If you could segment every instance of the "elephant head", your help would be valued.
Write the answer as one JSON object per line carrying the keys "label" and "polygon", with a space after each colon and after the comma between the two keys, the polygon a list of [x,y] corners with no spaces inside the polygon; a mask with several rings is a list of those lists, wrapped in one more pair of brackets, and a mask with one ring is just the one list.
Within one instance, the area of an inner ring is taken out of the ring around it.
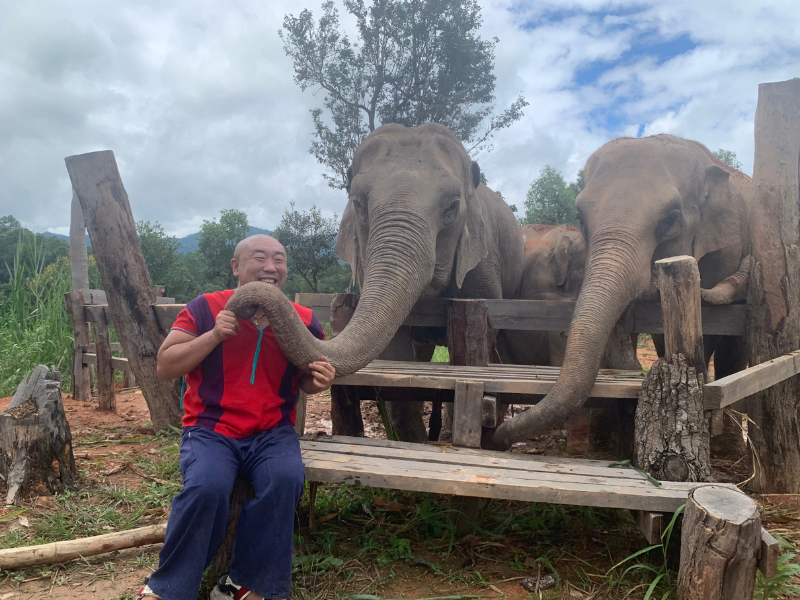
{"label": "elephant head", "polygon": [[621,138],[604,145],[588,159],[585,170],[586,184],[576,201],[579,219],[588,247],[584,282],[576,305],[561,373],[552,391],[538,404],[498,428],[494,443],[499,447],[508,447],[514,441],[535,432],[548,431],[560,425],[584,403],[594,383],[606,343],[616,323],[628,304],[650,288],[653,261],[672,256],[689,255],[698,259],[703,287],[711,287],[736,272],[742,257],[748,252],[747,199],[750,182],[749,177],[721,163],[701,144],[668,135],[659,135],[642,139]]}
{"label": "elephant head", "polygon": [[522,280],[522,286],[518,297],[531,300],[573,300],[577,299],[583,280],[587,251],[585,241],[580,231],[574,227],[531,224],[523,226],[522,231],[526,238],[525,251],[525,263]]}
{"label": "elephant head", "polygon": [[468,156],[461,143],[449,129],[435,123],[412,128],[390,123],[377,129],[358,147],[348,174],[347,188],[349,200],[343,215],[336,244],[336,254],[351,265],[353,276],[361,281],[361,297],[350,324],[333,340],[321,342],[309,334],[289,303],[276,288],[255,282],[242,287],[228,306],[241,317],[247,317],[257,303],[264,307],[271,325],[287,358],[301,369],[322,355],[329,358],[340,376],[352,373],[375,359],[387,345],[420,297],[437,295],[447,288],[460,289],[466,275],[487,256],[486,228],[480,203],[475,196],[480,183],[480,168]]}

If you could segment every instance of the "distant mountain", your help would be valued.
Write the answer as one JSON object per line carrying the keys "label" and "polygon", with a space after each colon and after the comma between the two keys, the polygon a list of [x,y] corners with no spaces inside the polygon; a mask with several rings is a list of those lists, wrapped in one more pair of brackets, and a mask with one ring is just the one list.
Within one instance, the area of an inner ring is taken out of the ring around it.
{"label": "distant mountain", "polygon": [[[197,232],[178,239],[180,243],[178,251],[181,253],[185,253],[197,251],[198,247],[198,242],[200,233]],[[271,235],[272,231],[252,226],[251,225],[248,235],[261,234]],[[54,237],[69,242],[69,236],[50,232],[45,232],[42,234],[46,237]],[[86,242],[87,246],[91,246],[90,240],[88,234],[86,236]]]}
{"label": "distant mountain", "polygon": [[[179,252],[184,253],[197,251],[198,247],[198,242],[200,234],[201,233],[197,232],[178,239],[180,243]],[[272,231],[252,226],[250,226],[248,235],[262,234],[271,235]]]}

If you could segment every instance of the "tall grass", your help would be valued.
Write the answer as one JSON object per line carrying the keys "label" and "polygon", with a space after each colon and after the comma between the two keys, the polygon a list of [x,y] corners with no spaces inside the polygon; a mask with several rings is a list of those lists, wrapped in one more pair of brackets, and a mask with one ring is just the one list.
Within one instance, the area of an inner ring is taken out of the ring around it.
{"label": "tall grass", "polygon": [[71,290],[70,264],[67,257],[61,257],[56,262],[46,265],[43,241],[39,243],[33,235],[24,237],[20,234],[12,265],[6,265],[9,275],[8,294],[0,300],[0,397],[12,394],[26,373],[33,370],[37,364],[54,365],[62,374],[64,391],[71,390],[70,360],[72,345],[72,331],[63,295]]}

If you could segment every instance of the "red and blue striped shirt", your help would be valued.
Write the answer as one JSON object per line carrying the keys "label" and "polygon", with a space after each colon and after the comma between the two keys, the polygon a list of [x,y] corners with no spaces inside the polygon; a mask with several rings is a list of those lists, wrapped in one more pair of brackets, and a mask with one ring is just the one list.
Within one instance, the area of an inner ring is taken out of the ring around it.
{"label": "red and blue striped shirt", "polygon": [[[243,438],[277,426],[294,424],[298,394],[298,369],[285,358],[270,327],[260,330],[249,320],[240,319],[241,329],[216,347],[196,368],[186,375],[186,388],[183,398],[184,413],[183,426],[200,426],[233,438]],[[197,337],[213,329],[218,314],[236,290],[226,290],[202,295],[189,302],[171,327]],[[292,303],[303,322],[315,337],[324,340],[324,330],[311,309]]]}

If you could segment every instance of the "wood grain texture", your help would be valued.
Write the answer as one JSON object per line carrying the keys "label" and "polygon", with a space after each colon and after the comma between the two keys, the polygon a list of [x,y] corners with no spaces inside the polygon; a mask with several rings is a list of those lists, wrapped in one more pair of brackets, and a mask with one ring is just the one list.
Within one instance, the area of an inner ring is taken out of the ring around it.
{"label": "wood grain texture", "polygon": [[156,356],[164,337],[150,308],[156,298],[143,256],[127,194],[122,183],[113,152],[103,151],[67,157],[65,161],[73,187],[79,198],[108,302],[109,320],[114,326],[148,406],[155,431],[180,424],[178,382],[161,381],[156,375]]}
{"label": "wood grain texture", "polygon": [[116,412],[114,381],[114,369],[112,363],[111,345],[108,324],[106,320],[105,313],[100,307],[88,307],[86,311],[94,330],[97,373],[98,405],[100,410],[105,411]]}
{"label": "wood grain texture", "polygon": [[751,395],[766,389],[790,378],[800,373],[800,350],[786,354],[707,384],[703,388],[705,408],[711,410],[725,407]]}
{"label": "wood grain texture", "polygon": [[[760,84],[755,121],[755,155],[753,175],[752,254],[757,264],[751,271],[748,300],[750,311],[749,344],[749,364],[758,365],[800,348],[800,78],[788,81]],[[751,486],[762,493],[800,493],[800,376],[796,375],[747,398],[746,412],[756,425],[750,429],[751,451],[757,454],[753,463],[758,464]]]}
{"label": "wood grain texture", "polygon": [[90,333],[84,309],[84,300],[82,292],[77,291],[65,294],[65,301],[73,333],[73,361],[72,365],[73,385],[73,399],[87,401],[91,399],[91,385],[90,370],[83,360],[83,354],[88,351],[90,343]]}
{"label": "wood grain texture", "polygon": [[702,487],[692,491],[687,502],[681,530],[681,552],[677,596],[678,600],[752,600],[754,592],[756,565],[761,543],[761,526],[758,508],[754,501],[741,492],[715,485]]}

